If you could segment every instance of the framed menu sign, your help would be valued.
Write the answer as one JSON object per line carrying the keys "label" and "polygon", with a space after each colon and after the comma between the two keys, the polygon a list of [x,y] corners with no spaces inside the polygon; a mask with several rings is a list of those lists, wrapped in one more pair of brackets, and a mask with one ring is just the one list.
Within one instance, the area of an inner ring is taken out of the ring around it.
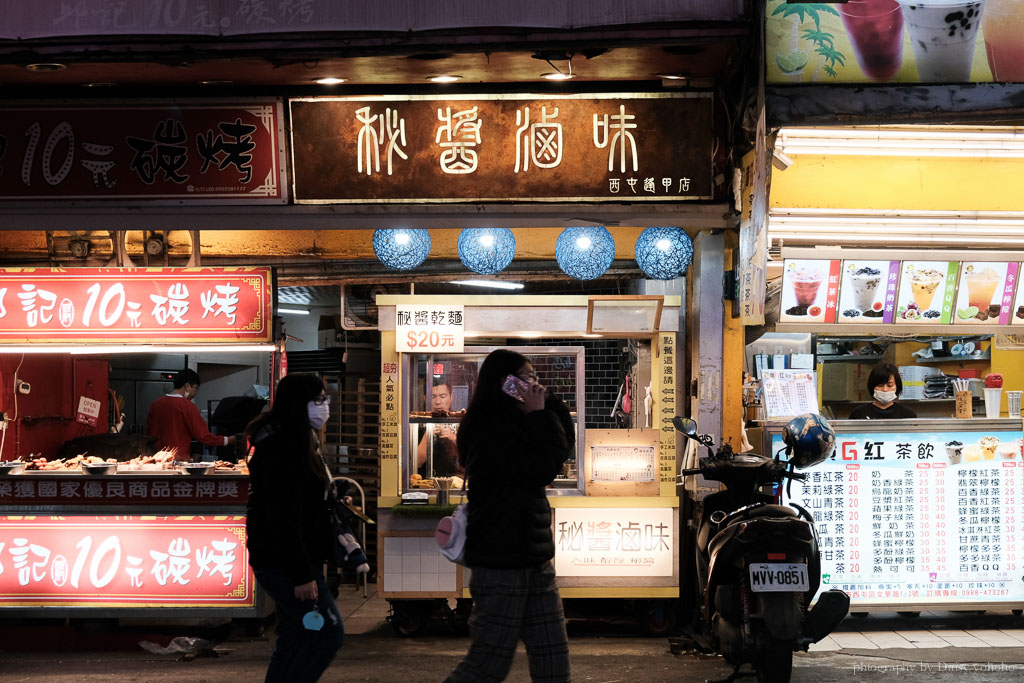
{"label": "framed menu sign", "polygon": [[836,319],[836,310],[839,294],[841,260],[803,260],[787,259],[784,264],[780,322],[818,323],[834,323]]}
{"label": "framed menu sign", "polygon": [[842,277],[837,320],[841,322],[860,323],[892,323],[896,306],[896,291],[900,270],[900,261],[859,261],[845,260],[842,266]]}
{"label": "framed menu sign", "polygon": [[949,324],[952,320],[959,262],[919,261],[903,261],[895,317],[895,322],[903,322],[921,324]]}
{"label": "framed menu sign", "polygon": [[[885,432],[838,432],[834,457],[805,471],[808,479],[793,486],[793,501],[808,509],[815,519],[821,551],[822,589],[839,588],[849,593],[853,606],[884,605],[889,610],[926,606],[1024,602],[1024,544],[1020,544],[1020,526],[1024,521],[1024,468],[1021,458],[1020,430],[987,429],[972,430]],[[772,450],[784,447],[780,435],[772,435]]]}
{"label": "framed menu sign", "polygon": [[962,262],[953,324],[1009,324],[1019,263],[993,262]]}

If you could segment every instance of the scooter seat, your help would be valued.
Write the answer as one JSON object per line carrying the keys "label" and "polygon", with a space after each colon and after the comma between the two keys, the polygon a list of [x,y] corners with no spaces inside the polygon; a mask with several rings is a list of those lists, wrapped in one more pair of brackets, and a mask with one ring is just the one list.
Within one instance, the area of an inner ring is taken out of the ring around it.
{"label": "scooter seat", "polygon": [[770,517],[773,518],[790,518],[799,516],[797,512],[792,508],[788,506],[775,504],[762,504],[764,505],[751,506],[734,511],[725,521],[725,524],[730,524],[740,520],[747,519]]}

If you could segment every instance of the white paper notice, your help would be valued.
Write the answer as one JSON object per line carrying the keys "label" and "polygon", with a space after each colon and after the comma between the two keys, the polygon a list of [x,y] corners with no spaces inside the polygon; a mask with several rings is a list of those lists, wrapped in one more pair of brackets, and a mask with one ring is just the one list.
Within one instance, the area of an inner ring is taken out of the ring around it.
{"label": "white paper notice", "polygon": [[817,381],[815,372],[796,370],[763,370],[764,406],[767,418],[781,418],[819,412],[817,396]]}

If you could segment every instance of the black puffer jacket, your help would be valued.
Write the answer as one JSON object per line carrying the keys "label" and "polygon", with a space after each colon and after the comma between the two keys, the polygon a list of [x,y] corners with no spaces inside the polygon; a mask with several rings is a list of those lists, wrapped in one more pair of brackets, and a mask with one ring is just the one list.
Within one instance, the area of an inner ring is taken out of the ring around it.
{"label": "black puffer jacket", "polygon": [[[554,406],[549,400],[548,408],[524,414],[516,405],[504,406],[477,424],[474,433],[460,449],[464,452],[468,481],[468,520],[465,553],[467,566],[508,569],[534,566],[552,559],[554,555],[550,508],[544,489],[555,477],[572,451],[563,424],[569,413],[559,400]],[[558,410],[565,411],[561,419]]]}
{"label": "black puffer jacket", "polygon": [[249,462],[250,486],[247,508],[247,545],[250,555],[250,563],[254,569],[272,568],[284,572],[297,587],[323,575],[323,565],[328,556],[330,531],[325,503],[325,484],[278,435],[266,428],[254,434],[255,452]]}

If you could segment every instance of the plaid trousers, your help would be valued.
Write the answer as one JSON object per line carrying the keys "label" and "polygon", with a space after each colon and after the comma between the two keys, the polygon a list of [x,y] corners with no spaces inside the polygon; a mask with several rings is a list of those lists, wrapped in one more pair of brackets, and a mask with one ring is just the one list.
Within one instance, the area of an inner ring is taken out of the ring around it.
{"label": "plaid trousers", "polygon": [[553,564],[549,561],[541,565],[520,569],[473,568],[470,580],[473,603],[470,619],[471,645],[467,655],[444,683],[480,683],[504,680],[509,671],[517,643],[521,639],[526,647],[531,678],[534,683],[565,683],[570,682],[569,649],[562,604],[555,579]]}

